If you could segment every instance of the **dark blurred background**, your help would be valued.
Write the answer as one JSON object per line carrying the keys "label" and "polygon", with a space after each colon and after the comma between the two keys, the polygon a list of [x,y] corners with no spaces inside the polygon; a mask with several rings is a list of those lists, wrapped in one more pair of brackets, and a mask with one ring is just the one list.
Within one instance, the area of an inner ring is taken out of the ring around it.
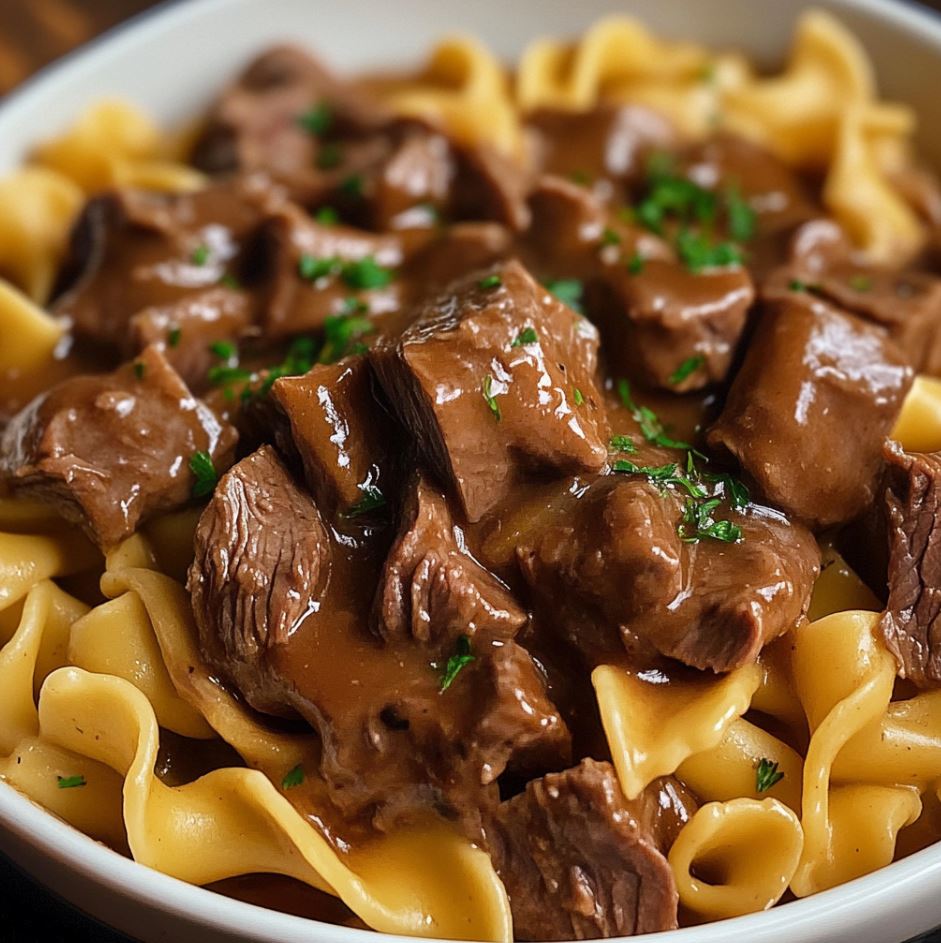
{"label": "dark blurred background", "polygon": [[[4,95],[35,71],[90,39],[130,17],[159,4],[154,0],[0,0],[0,95]],[[5,943],[132,943],[123,937],[106,930],[52,897],[22,875],[0,855],[0,939]],[[941,943],[941,931],[937,931],[919,943]],[[925,5],[941,11],[941,0],[926,0]]]}

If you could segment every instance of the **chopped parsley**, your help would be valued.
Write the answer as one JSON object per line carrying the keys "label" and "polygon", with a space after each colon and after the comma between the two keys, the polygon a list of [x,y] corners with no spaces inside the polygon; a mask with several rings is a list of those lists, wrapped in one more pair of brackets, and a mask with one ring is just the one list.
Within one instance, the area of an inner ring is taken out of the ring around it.
{"label": "chopped parsley", "polygon": [[62,776],[56,776],[58,789],[66,789],[83,787],[88,784],[83,774],[64,777]]}
{"label": "chopped parsley", "polygon": [[319,258],[306,254],[302,254],[298,262],[298,273],[303,280],[314,281],[335,274],[341,266],[341,261],[334,257]]}
{"label": "chopped parsley", "polygon": [[756,769],[756,791],[760,793],[768,791],[782,779],[785,774],[778,769],[779,765],[777,761],[773,762],[766,758],[761,758],[758,763]]}
{"label": "chopped parsley", "polygon": [[359,199],[363,197],[364,181],[362,175],[356,174],[348,177],[341,181],[339,188],[341,192],[350,197]]}
{"label": "chopped parsley", "polygon": [[241,290],[241,285],[238,280],[234,275],[227,273],[220,278],[219,284],[232,290]]}
{"label": "chopped parsley", "polygon": [[314,218],[318,224],[328,226],[335,225],[339,220],[339,215],[336,209],[330,206],[323,206],[316,211]]}
{"label": "chopped parsley", "polygon": [[233,360],[237,355],[237,348],[234,342],[227,340],[218,340],[209,345],[209,351],[221,360]]}
{"label": "chopped parsley", "polygon": [[578,387],[573,387],[572,394],[573,392],[573,401],[576,407],[583,405],[584,401],[584,397],[581,391]]}
{"label": "chopped parsley", "polygon": [[661,466],[639,466],[627,460],[617,460],[612,465],[612,470],[617,473],[642,475],[646,477],[660,485],[674,485],[682,487],[694,498],[703,498],[706,494],[705,490],[690,478],[678,471],[677,463],[668,463]]}
{"label": "chopped parsley", "polygon": [[493,392],[493,377],[488,374],[484,379],[482,385],[482,391],[483,397],[492,413],[498,422],[502,419],[500,407],[497,401],[496,396]]}
{"label": "chopped parsley", "polygon": [[681,523],[676,530],[683,542],[696,543],[701,539],[711,539],[728,543],[735,543],[742,539],[742,530],[732,522],[727,520],[715,520],[711,515],[721,503],[721,499],[714,498],[699,502],[687,498]]}
{"label": "chopped parsley", "polygon": [[346,263],[341,268],[341,278],[349,287],[359,290],[365,290],[376,289],[385,287],[392,281],[393,275],[391,270],[378,264],[373,256],[367,256],[355,261]]}
{"label": "chopped parsley", "polygon": [[247,382],[251,380],[253,376],[251,372],[236,365],[231,365],[227,363],[211,366],[208,372],[208,381],[214,386],[228,386],[234,383],[241,382]]}
{"label": "chopped parsley", "polygon": [[503,283],[500,275],[494,273],[479,280],[478,287],[482,290],[492,290],[501,287]]}
{"label": "chopped parsley", "polygon": [[743,482],[728,473],[713,474],[709,473],[703,475],[708,481],[721,484],[723,489],[723,494],[729,502],[733,508],[740,509],[747,507],[751,500],[750,492]]}
{"label": "chopped parsley", "polygon": [[181,328],[177,326],[170,329],[167,337],[168,343],[171,348],[176,348],[180,343],[182,332]]}
{"label": "chopped parsley", "polygon": [[324,326],[325,340],[317,362],[324,364],[335,363],[350,354],[363,352],[366,348],[360,339],[376,330],[375,326],[366,316],[350,314],[340,314],[326,317]]}
{"label": "chopped parsley", "polygon": [[609,227],[605,227],[602,233],[601,240],[601,245],[605,247],[608,246],[619,245],[621,242],[621,236],[614,230]]}
{"label": "chopped parsley", "polygon": [[646,263],[645,257],[638,252],[635,252],[627,263],[627,269],[630,274],[637,275],[643,273]]}
{"label": "chopped parsley", "polygon": [[277,379],[286,376],[297,376],[308,372],[317,361],[318,344],[313,337],[303,336],[293,340],[283,361],[269,368],[262,382],[255,391],[246,386],[242,392],[242,399],[262,398],[266,396]]}
{"label": "chopped parsley", "polygon": [[315,136],[321,136],[328,132],[332,126],[334,121],[333,111],[327,102],[322,102],[297,116],[297,124],[306,131]]}
{"label": "chopped parsley", "polygon": [[532,327],[528,327],[519,332],[519,333],[512,343],[510,347],[515,348],[531,344],[537,343],[538,337],[536,330]]}
{"label": "chopped parsley", "polygon": [[202,498],[211,494],[215,487],[218,476],[211,455],[204,451],[196,451],[189,460],[189,467],[195,478],[192,492],[193,498]]}
{"label": "chopped parsley", "polygon": [[862,274],[858,274],[849,279],[849,286],[856,292],[863,293],[871,291],[873,286],[872,279],[868,276]]}
{"label": "chopped parsley", "polygon": [[630,454],[634,453],[638,450],[631,437],[627,435],[614,435],[609,441],[609,448],[614,451],[624,452]]}
{"label": "chopped parsley", "polygon": [[802,293],[809,291],[809,285],[802,280],[794,278],[789,281],[788,288],[791,292]]}
{"label": "chopped parsley", "polygon": [[385,507],[388,503],[382,491],[377,486],[370,484],[362,484],[358,486],[363,493],[363,498],[348,509],[345,516],[348,518],[355,518]]}
{"label": "chopped parsley", "polygon": [[743,199],[737,188],[733,187],[729,189],[726,195],[726,207],[728,222],[728,231],[733,240],[740,243],[748,242],[755,235],[756,225],[756,214],[747,201]]}
{"label": "chopped parsley", "polygon": [[469,636],[463,635],[457,639],[455,654],[449,657],[445,666],[440,685],[440,693],[445,692],[453,683],[462,669],[474,661],[476,656],[472,655]]}
{"label": "chopped parsley", "polygon": [[672,385],[678,385],[700,369],[705,363],[705,356],[698,354],[685,359],[673,373],[668,377],[668,382]]}
{"label": "chopped parsley", "polygon": [[559,279],[546,283],[545,287],[551,294],[578,313],[582,313],[582,304],[583,284],[581,280],[575,279]]}
{"label": "chopped parsley", "polygon": [[135,361],[133,364],[133,368],[134,374],[137,380],[141,380],[144,378],[146,371],[146,366],[144,362],[140,361]]}
{"label": "chopped parsley", "polygon": [[342,150],[338,144],[333,142],[322,144],[316,156],[316,165],[318,169],[325,170],[335,169],[341,164],[343,157]]}
{"label": "chopped parsley", "polygon": [[677,237],[676,247],[681,260],[692,272],[697,273],[708,268],[742,264],[741,252],[736,245],[730,242],[713,243],[707,236],[684,228]]}
{"label": "chopped parsley", "polygon": [[208,262],[210,255],[209,247],[203,244],[196,247],[191,254],[191,264],[198,266],[203,266]]}
{"label": "chopped parsley", "polygon": [[655,413],[646,406],[638,406],[633,399],[629,382],[621,377],[616,385],[622,404],[630,410],[634,419],[640,424],[641,433],[648,442],[664,447],[695,451],[690,444],[683,441],[674,439],[668,435],[664,426]]}
{"label": "chopped parsley", "polygon": [[305,776],[302,764],[298,764],[282,777],[282,788],[285,790],[298,787],[304,782]]}

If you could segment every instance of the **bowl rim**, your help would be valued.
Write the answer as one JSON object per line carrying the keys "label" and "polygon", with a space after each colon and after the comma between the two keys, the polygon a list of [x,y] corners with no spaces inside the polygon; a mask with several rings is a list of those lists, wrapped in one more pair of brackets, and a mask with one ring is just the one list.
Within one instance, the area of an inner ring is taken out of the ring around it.
{"label": "bowl rim", "polygon": [[[387,940],[391,943],[410,943],[414,938],[334,925],[248,903],[188,883],[141,864],[92,839],[4,781],[0,780],[0,840],[5,832],[66,868],[129,901],[188,919],[237,939],[254,940],[259,931],[284,943],[317,943],[318,938],[333,943],[363,943]],[[730,939],[764,943],[813,938],[814,931],[835,924],[858,907],[867,912],[897,913],[905,889],[915,883],[923,892],[909,894],[909,903],[926,900],[933,887],[941,886],[941,839],[924,849],[866,875],[805,898],[794,900],[764,911],[693,927],[617,939],[613,943],[638,940],[650,943],[725,943]],[[0,127],[11,113],[29,110],[31,104],[68,77],[92,70],[101,48],[121,44],[132,45],[158,24],[177,30],[189,19],[203,17],[207,8],[223,9],[234,0],[162,0],[157,6],[143,10],[37,70],[0,100]],[[829,6],[865,13],[899,29],[925,37],[941,57],[941,11],[922,6],[917,0],[830,0]],[[22,867],[16,856],[9,856],[14,865]],[[71,907],[82,907],[65,896]]]}

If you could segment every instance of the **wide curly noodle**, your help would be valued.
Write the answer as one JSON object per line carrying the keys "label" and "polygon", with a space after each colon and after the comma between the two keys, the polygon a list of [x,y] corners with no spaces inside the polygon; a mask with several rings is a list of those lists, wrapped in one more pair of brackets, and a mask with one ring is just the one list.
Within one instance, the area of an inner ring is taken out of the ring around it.
{"label": "wide curly noodle", "polygon": [[[191,510],[156,521],[103,560],[85,538],[34,503],[0,499],[0,777],[67,822],[152,867],[198,884],[259,870],[288,875],[340,897],[368,926],[389,932],[483,940],[513,939],[508,899],[487,855],[440,822],[397,833],[341,854],[314,825],[311,792],[296,797],[281,784],[288,770],[318,764],[316,738],[273,732],[213,681],[199,656],[188,598],[181,584],[196,515]],[[706,803],[681,832],[669,855],[683,905],[698,918],[717,919],[773,906],[787,889],[802,897],[890,863],[900,830],[913,826],[922,843],[936,835],[924,817],[936,814],[941,765],[941,693],[892,702],[895,664],[875,630],[878,601],[839,556],[831,551],[813,597],[811,624],[767,647],[759,663],[718,679],[662,687],[604,665],[592,676],[618,776],[631,798],[658,776],[677,773]],[[521,113],[544,106],[587,110],[602,101],[636,101],[661,109],[691,138],[723,127],[750,136],[795,166],[826,171],[824,198],[831,212],[874,261],[899,263],[918,249],[925,233],[890,179],[906,161],[914,121],[908,109],[878,102],[871,68],[857,41],[828,15],[814,11],[801,18],[788,64],[778,77],[758,78],[742,57],[659,40],[634,21],[616,17],[598,23],[574,44],[540,40],[528,47],[513,81],[486,49],[467,39],[446,41],[417,77],[383,87],[394,109],[437,119],[459,138],[524,154]],[[38,148],[32,164],[0,183],[0,270],[0,334],[18,342],[0,345],[0,368],[37,371],[50,361],[62,328],[39,307],[49,296],[72,222],[86,196],[116,184],[178,191],[202,186],[203,177],[183,164],[151,121],[131,105],[111,101],[93,107],[64,135]],[[163,728],[192,741],[225,741],[245,764],[214,769],[192,782],[168,786],[154,772]],[[941,448],[941,381],[919,377],[905,404],[894,435],[908,449]],[[52,580],[96,572],[107,601],[90,609]],[[759,794],[754,769],[763,758],[785,777]]]}

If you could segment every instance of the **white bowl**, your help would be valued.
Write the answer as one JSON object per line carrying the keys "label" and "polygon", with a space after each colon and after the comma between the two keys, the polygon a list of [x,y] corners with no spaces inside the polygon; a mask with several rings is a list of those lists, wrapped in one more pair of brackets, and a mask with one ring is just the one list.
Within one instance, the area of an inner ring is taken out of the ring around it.
{"label": "white bowl", "polygon": [[[462,29],[477,34],[509,61],[537,34],[575,35],[599,16],[615,11],[634,13],[663,35],[742,49],[760,61],[775,61],[784,53],[796,15],[809,4],[795,0],[453,0],[187,0],[143,16],[42,73],[0,106],[0,174],[17,166],[33,143],[67,125],[83,107],[101,96],[120,94],[140,102],[163,121],[173,122],[200,112],[223,81],[268,43],[286,38],[306,44],[343,71],[418,61],[444,33]],[[294,943],[378,943],[376,935],[300,919],[231,900],[168,877],[123,858],[57,820],[6,785],[0,783],[0,849],[42,883],[89,914],[147,943],[231,943],[235,941]],[[821,894],[762,913],[707,926],[646,937],[653,943],[897,943],[941,923],[941,847],[940,843],[880,871]],[[876,64],[885,95],[912,104],[920,114],[923,152],[941,167],[941,129],[934,118],[941,73],[941,18],[894,0],[826,0],[817,4],[833,10],[860,36]]]}

